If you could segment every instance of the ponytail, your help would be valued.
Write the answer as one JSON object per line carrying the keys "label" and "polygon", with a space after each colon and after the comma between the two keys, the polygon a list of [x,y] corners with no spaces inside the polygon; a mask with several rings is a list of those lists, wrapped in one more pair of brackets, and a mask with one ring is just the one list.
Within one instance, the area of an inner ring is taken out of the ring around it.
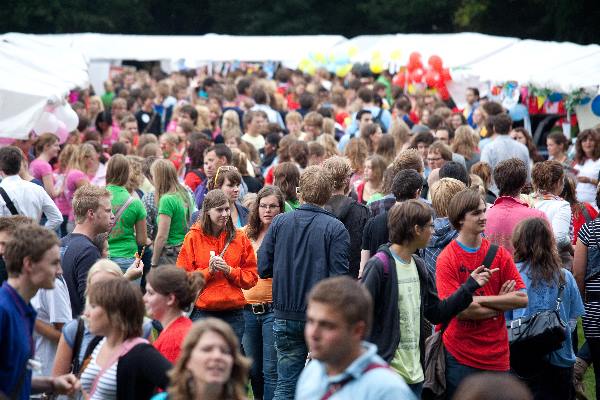
{"label": "ponytail", "polygon": [[183,311],[188,311],[203,288],[205,283],[204,276],[199,271],[188,273],[184,270],[173,265],[163,265],[151,270],[147,277],[147,281],[157,293],[164,295],[174,294],[178,308]]}

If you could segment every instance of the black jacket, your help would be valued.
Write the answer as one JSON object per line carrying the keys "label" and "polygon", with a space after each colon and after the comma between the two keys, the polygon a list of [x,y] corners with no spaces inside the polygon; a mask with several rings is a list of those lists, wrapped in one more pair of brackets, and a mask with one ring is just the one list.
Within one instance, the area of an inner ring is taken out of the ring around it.
{"label": "black jacket", "polygon": [[171,363],[165,358],[151,344],[139,344],[134,347],[126,354],[119,359],[117,366],[117,399],[150,399],[156,392],[156,388],[166,389],[169,383],[169,379],[167,373],[171,368]]}
{"label": "black jacket", "polygon": [[324,206],[325,209],[335,215],[344,225],[348,231],[350,238],[350,251],[348,255],[350,277],[358,278],[359,269],[360,265],[362,236],[363,229],[368,219],[369,212],[366,206],[347,196],[343,195],[333,195],[330,199]]}
{"label": "black jacket", "polygon": [[[378,257],[374,256],[367,262],[363,274],[362,281],[373,297],[374,305],[374,316],[372,329],[368,340],[378,346],[378,354],[387,362],[391,361],[400,342],[400,326],[398,304],[398,281],[395,269],[395,261],[389,249],[389,245],[382,245],[378,251],[386,253],[389,263],[389,269],[386,275],[383,263]],[[413,255],[419,276],[421,301],[420,308],[421,317],[420,352],[421,364],[423,364],[425,347],[425,339],[432,333],[426,331],[428,324],[424,324],[425,319],[433,324],[446,323],[454,316],[467,308],[472,301],[473,294],[479,287],[476,281],[471,277],[452,295],[443,301],[438,298],[434,279],[429,273],[423,261],[419,256]]]}

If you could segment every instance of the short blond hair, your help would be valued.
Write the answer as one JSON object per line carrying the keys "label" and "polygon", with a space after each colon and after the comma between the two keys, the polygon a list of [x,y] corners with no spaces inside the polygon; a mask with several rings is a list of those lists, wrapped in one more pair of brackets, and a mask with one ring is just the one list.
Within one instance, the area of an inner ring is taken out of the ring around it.
{"label": "short blond hair", "polygon": [[456,179],[447,177],[441,179],[433,184],[431,187],[431,201],[437,217],[448,217],[448,210],[447,208],[450,201],[455,195],[466,188],[464,183]]}
{"label": "short blond hair", "polygon": [[82,223],[86,220],[87,212],[90,210],[96,211],[99,207],[101,198],[111,198],[111,193],[106,188],[88,184],[78,188],[74,194],[72,203],[75,219],[78,224]]}
{"label": "short blond hair", "polygon": [[315,165],[306,168],[300,177],[299,185],[301,198],[305,203],[310,203],[319,206],[325,205],[331,196],[332,190],[332,183],[331,174],[327,170],[320,166]]}

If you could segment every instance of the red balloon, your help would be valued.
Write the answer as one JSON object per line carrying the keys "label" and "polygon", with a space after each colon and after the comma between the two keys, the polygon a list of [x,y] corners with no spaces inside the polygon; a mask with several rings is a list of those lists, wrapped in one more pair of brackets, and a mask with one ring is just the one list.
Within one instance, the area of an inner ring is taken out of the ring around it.
{"label": "red balloon", "polygon": [[392,83],[397,86],[402,87],[404,87],[406,82],[406,74],[403,72],[398,72],[394,77]]}
{"label": "red balloon", "polygon": [[423,66],[421,60],[421,54],[418,52],[412,52],[409,56],[409,60],[407,65],[407,69],[411,72],[417,69],[423,68]]}
{"label": "red balloon", "polygon": [[443,68],[441,74],[441,78],[444,82],[451,81],[452,79],[448,68]]}
{"label": "red balloon", "polygon": [[450,97],[449,91],[447,90],[446,86],[442,86],[442,87],[437,88],[437,90],[441,98],[441,99],[445,101],[449,99]]}
{"label": "red balloon", "polygon": [[433,69],[429,69],[425,74],[425,76],[424,76],[426,84],[430,87],[434,87],[436,82],[436,78],[439,77],[439,73],[438,75]]}
{"label": "red balloon", "polygon": [[418,68],[410,72],[410,78],[413,83],[421,83],[423,80],[424,72],[422,68]]}
{"label": "red balloon", "polygon": [[437,55],[433,55],[429,57],[428,61],[429,67],[430,65],[432,69],[436,71],[441,72],[443,68],[443,62],[441,58]]}

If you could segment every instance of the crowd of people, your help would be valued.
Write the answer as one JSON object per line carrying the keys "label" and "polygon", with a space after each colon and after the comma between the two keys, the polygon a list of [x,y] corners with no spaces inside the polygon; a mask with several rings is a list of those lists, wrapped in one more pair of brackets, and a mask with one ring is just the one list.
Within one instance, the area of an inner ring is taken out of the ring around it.
{"label": "crowd of people", "polygon": [[[21,399],[61,396],[82,399],[342,399],[588,399],[583,382],[585,370],[600,361],[600,224],[599,220],[600,128],[583,130],[572,140],[555,128],[546,137],[548,158],[541,157],[529,131],[513,122],[504,107],[469,87],[464,110],[428,91],[409,96],[383,76],[354,75],[338,78],[321,69],[312,77],[282,67],[271,80],[263,72],[210,74],[204,69],[185,74],[125,70],[105,83],[105,94],[98,96],[90,89],[75,91],[69,96],[80,123],[63,144],[53,133],[34,134],[0,150],[0,398]],[[541,353],[518,347],[508,339],[512,329],[554,309],[560,323],[560,345]],[[578,341],[577,322],[581,317],[585,343]],[[432,357],[437,337],[441,356]],[[600,367],[594,369],[596,382],[600,384]]]}

